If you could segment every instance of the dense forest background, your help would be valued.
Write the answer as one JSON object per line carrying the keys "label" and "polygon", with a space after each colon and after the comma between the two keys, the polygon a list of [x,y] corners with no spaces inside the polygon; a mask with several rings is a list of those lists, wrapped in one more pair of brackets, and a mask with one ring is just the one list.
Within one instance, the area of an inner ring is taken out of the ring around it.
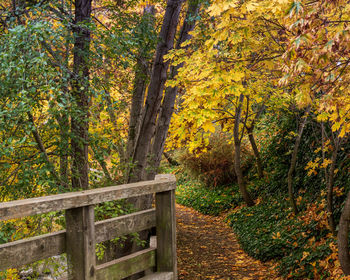
{"label": "dense forest background", "polygon": [[[350,274],[350,257],[348,243],[350,215],[350,175],[350,96],[349,92],[350,72],[350,4],[346,1],[249,0],[245,1],[216,0],[210,1],[201,0],[148,2],[133,0],[51,0],[0,0],[0,202],[151,179],[159,172],[168,171],[178,173],[178,202],[214,216],[230,209],[228,218],[244,250],[259,260],[277,260],[280,274],[286,279],[343,279]],[[62,228],[61,212],[46,216],[1,222],[0,244]],[[131,210],[123,205],[108,204],[99,206],[98,215],[106,217],[119,215]],[[151,197],[128,201],[138,208],[148,208],[151,204]],[[15,279],[17,271],[8,271],[1,275]]]}

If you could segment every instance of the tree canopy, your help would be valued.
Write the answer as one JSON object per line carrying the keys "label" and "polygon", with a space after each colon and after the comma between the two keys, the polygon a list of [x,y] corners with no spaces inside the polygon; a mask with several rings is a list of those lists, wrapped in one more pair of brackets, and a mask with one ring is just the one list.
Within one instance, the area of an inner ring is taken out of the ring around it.
{"label": "tree canopy", "polygon": [[[0,201],[11,200],[151,179],[166,166],[165,159],[180,166],[203,181],[212,194],[219,188],[231,184],[237,187],[234,194],[243,198],[242,206],[254,207],[235,214],[233,219],[243,223],[245,211],[255,211],[255,217],[263,217],[259,207],[262,199],[278,205],[273,211],[282,211],[284,221],[300,221],[300,228],[311,235],[315,234],[314,246],[327,244],[330,257],[309,258],[299,276],[289,273],[289,279],[322,279],[316,277],[342,277],[350,274],[350,257],[348,243],[350,208],[349,170],[350,98],[350,29],[350,3],[342,0],[244,0],[187,0],[148,1],[74,0],[0,0]],[[137,208],[151,208],[152,197],[129,201]],[[8,241],[19,226],[14,223],[11,230],[0,230],[0,242]],[[313,209],[322,209],[324,215],[312,216]],[[320,225],[313,231],[305,228],[312,223]],[[299,255],[297,262],[301,264],[309,256]],[[281,237],[274,233],[272,243]],[[273,208],[263,209],[267,214]]]}

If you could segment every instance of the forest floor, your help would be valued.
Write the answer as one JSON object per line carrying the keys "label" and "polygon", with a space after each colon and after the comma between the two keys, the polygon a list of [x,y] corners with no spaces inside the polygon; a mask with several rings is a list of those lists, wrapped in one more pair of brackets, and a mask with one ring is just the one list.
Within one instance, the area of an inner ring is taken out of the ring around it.
{"label": "forest floor", "polygon": [[232,230],[225,222],[223,216],[216,217],[204,215],[192,209],[176,204],[177,216],[177,247],[179,280],[219,279],[224,280],[277,279],[283,279],[278,277],[271,264],[261,262],[250,257],[241,249],[235,236]]}

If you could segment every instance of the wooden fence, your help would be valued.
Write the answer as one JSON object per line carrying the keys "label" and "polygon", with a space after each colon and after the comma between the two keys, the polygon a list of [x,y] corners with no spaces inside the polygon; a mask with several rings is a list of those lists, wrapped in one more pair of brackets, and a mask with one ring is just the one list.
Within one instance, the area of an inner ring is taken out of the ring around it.
{"label": "wooden fence", "polygon": [[[151,269],[156,272],[142,278],[143,280],[170,279],[177,279],[176,254],[175,209],[175,195],[176,181],[174,175],[157,175],[155,180],[69,193],[0,203],[0,221],[56,211],[65,210],[66,230],[20,240],[0,245],[0,270],[5,270],[9,268],[17,268],[49,257],[67,253],[68,271],[68,279],[81,280],[106,280],[121,279],[140,272]],[[133,254],[96,266],[95,244],[134,232],[138,232],[152,227],[156,227],[157,248],[148,248]],[[97,222],[94,221],[94,205],[104,202],[151,194],[155,194],[155,208]]]}

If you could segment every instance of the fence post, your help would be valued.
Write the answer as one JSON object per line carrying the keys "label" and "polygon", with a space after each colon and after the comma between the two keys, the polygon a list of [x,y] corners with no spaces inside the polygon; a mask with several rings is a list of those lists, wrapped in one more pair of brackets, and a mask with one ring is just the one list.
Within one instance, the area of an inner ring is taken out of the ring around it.
{"label": "fence post", "polygon": [[95,246],[95,237],[94,214],[94,205],[90,206],[87,206],[76,208],[66,210],[66,247],[68,266],[68,280],[95,280],[95,269],[96,265]]}
{"label": "fence post", "polygon": [[[177,279],[177,271],[176,248],[176,240],[175,197],[175,189],[174,190],[156,193],[156,224],[157,246],[157,258],[156,256],[157,270],[159,272],[173,272],[175,280]],[[160,180],[164,178],[164,175],[157,175],[155,180]],[[168,177],[170,175],[165,175]]]}

